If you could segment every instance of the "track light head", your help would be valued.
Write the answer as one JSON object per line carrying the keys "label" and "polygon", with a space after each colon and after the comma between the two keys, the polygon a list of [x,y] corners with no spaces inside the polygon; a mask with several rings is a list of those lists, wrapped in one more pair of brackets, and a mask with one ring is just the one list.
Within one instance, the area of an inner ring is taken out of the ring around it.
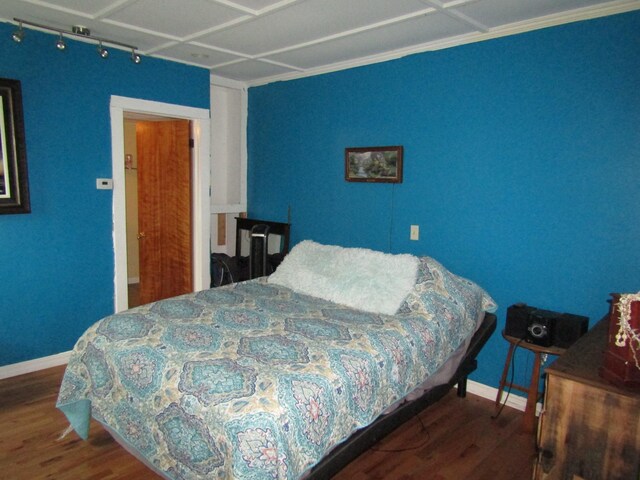
{"label": "track light head", "polygon": [[21,23],[20,22],[18,30],[14,31],[12,35],[12,39],[17,43],[21,43],[24,37],[24,31]]}
{"label": "track light head", "polygon": [[108,50],[106,49],[102,46],[102,42],[100,42],[98,46],[97,51],[100,57],[104,59],[108,58],[109,54]]}
{"label": "track light head", "polygon": [[58,50],[63,51],[66,49],[66,44],[63,37],[62,33],[60,33],[59,37],[55,44]]}
{"label": "track light head", "polygon": [[141,59],[140,55],[136,53],[134,49],[132,49],[131,58],[132,62],[136,64],[137,64],[141,63]]}

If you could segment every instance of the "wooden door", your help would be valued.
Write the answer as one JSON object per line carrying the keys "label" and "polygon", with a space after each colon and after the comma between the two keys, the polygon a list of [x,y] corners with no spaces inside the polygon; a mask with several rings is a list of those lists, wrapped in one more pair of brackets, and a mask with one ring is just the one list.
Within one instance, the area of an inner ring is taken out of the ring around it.
{"label": "wooden door", "polygon": [[140,262],[140,300],[143,304],[193,291],[192,258],[192,239],[190,125],[188,120],[136,122],[136,133],[138,164],[138,206]]}

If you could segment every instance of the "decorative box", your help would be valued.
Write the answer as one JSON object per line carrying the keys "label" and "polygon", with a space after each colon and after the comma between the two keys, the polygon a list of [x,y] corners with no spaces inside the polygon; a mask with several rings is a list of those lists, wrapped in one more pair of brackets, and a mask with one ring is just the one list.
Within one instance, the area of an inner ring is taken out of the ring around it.
{"label": "decorative box", "polygon": [[[640,344],[637,337],[640,333],[640,301],[635,300],[629,302],[623,294],[613,293],[609,316],[609,330],[606,348],[604,352],[603,364],[600,370],[600,376],[617,386],[625,388],[640,389]],[[620,315],[621,307],[630,313],[626,323],[631,330],[621,328]],[[621,304],[621,297],[624,302],[628,303],[628,309]],[[632,335],[636,335],[635,340]]]}

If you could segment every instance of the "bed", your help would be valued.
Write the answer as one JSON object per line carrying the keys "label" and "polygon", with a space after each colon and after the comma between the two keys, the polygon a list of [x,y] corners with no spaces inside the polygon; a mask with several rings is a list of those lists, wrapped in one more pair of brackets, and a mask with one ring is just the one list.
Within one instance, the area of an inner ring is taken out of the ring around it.
{"label": "bed", "polygon": [[453,274],[432,258],[385,254],[364,249],[350,249],[304,241],[297,244],[273,275],[164,300],[106,317],[89,328],[76,343],[62,381],[57,405],[81,438],[88,439],[90,418],[100,421],[123,446],[159,474],[169,479],[276,479],[327,478],[394,427],[446,393],[456,382],[463,395],[467,376],[475,367],[475,357],[495,328],[495,303],[479,285]]}

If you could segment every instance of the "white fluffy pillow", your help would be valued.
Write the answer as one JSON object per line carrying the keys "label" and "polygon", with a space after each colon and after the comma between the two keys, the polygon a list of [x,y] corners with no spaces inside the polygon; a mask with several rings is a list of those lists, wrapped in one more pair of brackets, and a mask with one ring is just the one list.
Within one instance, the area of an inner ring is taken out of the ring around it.
{"label": "white fluffy pillow", "polygon": [[306,239],[294,247],[277,269],[269,278],[267,282],[285,286],[297,292],[317,297],[350,307],[370,312],[384,314],[395,314],[415,284],[419,262],[417,257],[407,254],[394,255],[362,248],[347,248],[336,246],[322,245]]}

